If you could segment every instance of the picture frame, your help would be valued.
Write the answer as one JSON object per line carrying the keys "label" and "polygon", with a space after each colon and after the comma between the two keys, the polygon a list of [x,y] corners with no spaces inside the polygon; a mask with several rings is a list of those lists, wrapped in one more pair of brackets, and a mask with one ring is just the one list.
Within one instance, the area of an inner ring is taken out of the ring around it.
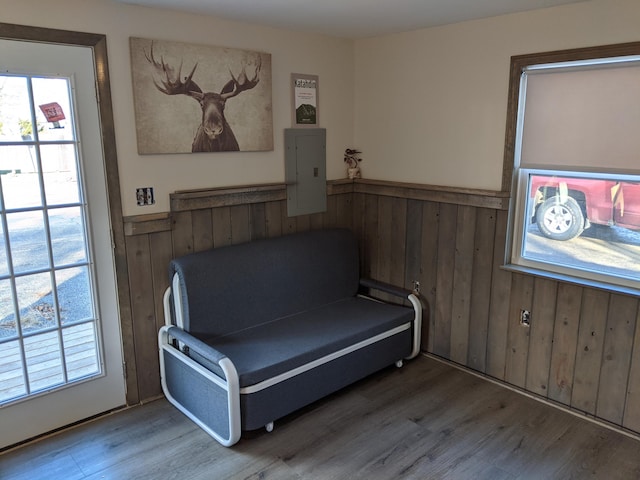
{"label": "picture frame", "polygon": [[319,79],[318,75],[301,74],[291,73],[291,84],[292,100],[291,104],[292,116],[292,128],[319,128]]}
{"label": "picture frame", "polygon": [[130,37],[131,60],[138,154],[149,154],[273,151],[271,55],[265,52],[153,39]]}

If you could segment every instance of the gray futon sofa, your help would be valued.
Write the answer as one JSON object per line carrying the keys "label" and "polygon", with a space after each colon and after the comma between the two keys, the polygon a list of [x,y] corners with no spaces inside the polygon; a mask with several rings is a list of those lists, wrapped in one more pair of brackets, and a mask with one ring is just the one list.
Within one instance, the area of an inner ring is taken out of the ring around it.
{"label": "gray futon sofa", "polygon": [[[266,427],[270,432],[274,421],[380,369],[418,355],[420,346],[421,305],[417,297],[409,291],[373,281],[360,279],[357,242],[353,234],[347,229],[330,229],[288,235],[194,253],[172,260],[170,264],[170,285],[164,296],[165,322],[159,333],[162,388],[169,401],[223,445],[231,446],[240,439],[241,431]],[[412,307],[384,303],[360,294],[365,288],[384,291],[409,302]]]}

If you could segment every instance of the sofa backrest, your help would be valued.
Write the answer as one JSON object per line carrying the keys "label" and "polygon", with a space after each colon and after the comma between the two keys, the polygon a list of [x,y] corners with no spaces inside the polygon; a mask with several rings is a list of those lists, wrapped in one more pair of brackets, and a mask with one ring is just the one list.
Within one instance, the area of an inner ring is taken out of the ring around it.
{"label": "sofa backrest", "polygon": [[183,328],[198,337],[205,338],[223,335],[355,295],[359,285],[359,264],[357,244],[354,234],[345,228],[313,231],[288,235],[194,253],[172,260],[169,267],[170,281],[177,273],[182,306]]}

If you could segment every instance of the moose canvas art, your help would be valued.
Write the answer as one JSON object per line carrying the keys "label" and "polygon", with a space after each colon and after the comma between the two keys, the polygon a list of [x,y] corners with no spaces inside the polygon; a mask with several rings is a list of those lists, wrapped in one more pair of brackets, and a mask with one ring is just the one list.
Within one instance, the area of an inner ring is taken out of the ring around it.
{"label": "moose canvas art", "polygon": [[130,42],[138,153],[143,154],[242,151],[273,151],[273,134],[271,88],[271,55],[261,52],[131,37]]}

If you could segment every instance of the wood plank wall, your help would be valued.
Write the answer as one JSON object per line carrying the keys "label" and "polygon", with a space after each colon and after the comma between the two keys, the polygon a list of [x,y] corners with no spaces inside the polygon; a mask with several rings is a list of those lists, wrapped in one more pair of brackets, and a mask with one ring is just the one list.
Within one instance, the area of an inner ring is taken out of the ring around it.
{"label": "wood plank wall", "polygon": [[[411,289],[419,281],[425,316],[423,350],[539,397],[630,432],[640,433],[640,323],[637,297],[507,271],[502,268],[506,236],[508,198],[502,193],[360,180],[352,182],[333,182],[329,185],[327,213],[287,218],[284,186],[274,186],[172,196],[172,213],[125,219],[135,356],[127,361],[134,362],[138,388],[129,398],[150,399],[160,394],[156,340],[157,330],[163,321],[162,294],[168,283],[166,272],[170,257],[208,248],[311,229],[342,226],[354,229],[360,241],[362,272],[367,276]],[[532,320],[530,328],[519,326],[520,310],[531,310]]]}

